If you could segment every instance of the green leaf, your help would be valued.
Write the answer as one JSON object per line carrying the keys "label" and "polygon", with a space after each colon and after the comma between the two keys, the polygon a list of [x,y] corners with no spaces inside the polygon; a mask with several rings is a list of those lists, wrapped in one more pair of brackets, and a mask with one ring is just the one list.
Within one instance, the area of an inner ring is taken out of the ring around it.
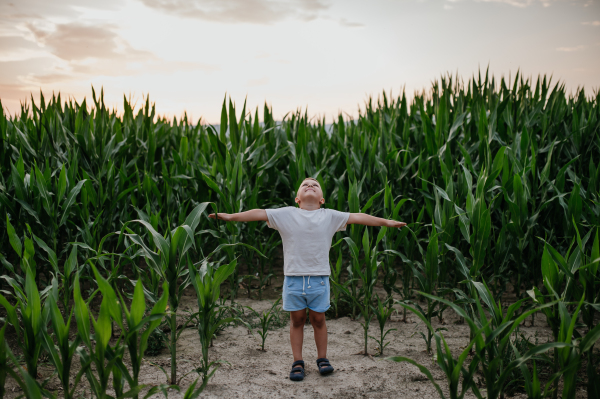
{"label": "green leaf", "polygon": [[67,186],[67,179],[66,177],[67,171],[66,167],[63,163],[61,170],[58,181],[58,191],[56,199],[56,201],[60,202],[63,198],[65,194]]}
{"label": "green leaf", "polygon": [[[591,253],[591,261],[594,261],[600,258],[600,242],[599,240],[600,228],[597,228],[595,237]],[[590,272],[592,276],[596,276],[599,265],[597,261],[594,265],[590,267]]]}
{"label": "green leaf", "polygon": [[56,274],[60,273],[59,272],[58,266],[58,262],[56,254],[52,249],[47,246],[45,242],[32,233],[31,228],[27,226],[32,236],[36,242],[48,255],[48,259],[50,263]]}
{"label": "green leaf", "polygon": [[72,273],[72,272],[77,270],[77,246],[73,245],[69,256],[64,265],[64,274],[67,279],[69,278]]}
{"label": "green leaf", "polygon": [[21,330],[19,320],[14,306],[11,305],[1,293],[0,296],[0,306],[3,306],[6,310],[9,323],[14,327],[17,334],[17,339],[20,339],[20,332]]}
{"label": "green leaf", "polygon": [[82,187],[86,181],[86,179],[79,181],[77,185],[72,189],[65,200],[62,205],[62,214],[58,225],[59,227],[66,223],[67,218],[69,214],[69,210],[72,205],[75,201],[76,197],[80,192]]}
{"label": "green leaf", "polygon": [[432,231],[430,235],[429,242],[427,249],[426,266],[425,264],[427,278],[430,284],[432,289],[434,285],[437,280],[437,276],[439,271],[438,264],[438,237],[437,232],[434,225],[432,227]]}
{"label": "green leaf", "polygon": [[558,291],[557,282],[558,284],[558,274],[559,270],[552,258],[546,246],[545,245],[544,250],[542,257],[542,272],[543,280],[544,284],[548,290],[548,292]]}
{"label": "green leaf", "polygon": [[17,134],[17,136],[21,143],[23,147],[34,159],[36,158],[38,154],[34,150],[29,142],[29,141],[26,135],[15,125],[13,125],[14,129]]}
{"label": "green leaf", "polygon": [[120,302],[113,288],[107,280],[100,274],[95,266],[91,265],[99,290],[102,292],[103,299],[102,304],[106,301],[106,310],[123,331],[124,329],[122,318],[122,310]]}
{"label": "green leaf", "polygon": [[36,165],[34,165],[35,172],[36,176],[36,184],[39,190],[41,196],[43,200],[43,205],[47,212],[49,216],[53,217],[53,209],[50,203],[50,196],[47,189],[47,183],[43,175]]}
{"label": "green leaf", "polygon": [[17,235],[15,230],[10,222],[8,215],[7,216],[7,230],[9,238],[9,241],[11,245],[19,257],[20,258],[22,258],[23,254],[23,249],[21,241]]}
{"label": "green leaf", "polygon": [[551,145],[550,149],[548,153],[546,164],[543,169],[540,175],[540,181],[539,185],[540,187],[544,185],[544,184],[548,179],[550,172],[552,156],[553,151],[556,140],[554,140]]}
{"label": "green leaf", "polygon": [[21,177],[16,167],[11,163],[11,177],[15,191],[16,197],[20,200],[25,200],[27,196],[26,187],[25,189],[24,181]]}
{"label": "green leaf", "polygon": [[151,224],[143,220],[132,220],[141,224],[148,230],[151,235],[156,246],[161,252],[161,254],[164,258],[166,264],[169,264],[170,247],[166,240],[155,230]]}
{"label": "green leaf", "polygon": [[41,331],[42,323],[41,306],[41,302],[38,290],[35,281],[33,273],[28,272],[26,276],[26,282],[25,291],[27,298],[27,309],[30,316],[30,321],[33,332],[37,335]]}
{"label": "green leaf", "polygon": [[348,194],[348,204],[350,213],[358,213],[360,212],[359,201],[357,190],[357,184],[355,180],[354,182],[350,182],[350,184]]}
{"label": "green leaf", "polygon": [[144,295],[144,291],[141,279],[138,279],[136,282],[134,291],[133,298],[131,305],[131,318],[132,322],[130,325],[130,327],[138,324],[143,319],[146,308],[146,304]]}
{"label": "green leaf", "polygon": [[107,347],[111,337],[111,331],[110,304],[107,298],[103,298],[100,307],[100,311],[99,316],[97,321],[92,320],[94,327],[97,348],[98,346],[104,351]]}
{"label": "green leaf", "polygon": [[195,207],[190,213],[187,217],[184,223],[184,225],[188,225],[193,230],[191,231],[195,231],[200,221],[201,216],[210,202],[203,202]]}
{"label": "green leaf", "polygon": [[81,295],[79,277],[79,271],[76,275],[74,285],[74,299],[75,315],[78,329],[78,333],[84,343],[90,348],[92,347],[90,339],[90,324],[89,311],[87,305],[83,299]]}
{"label": "green leaf", "polygon": [[385,189],[383,189],[373,195],[367,202],[365,206],[363,207],[361,211],[362,213],[366,213],[368,209],[372,206],[374,201],[383,193]]}
{"label": "green leaf", "polygon": [[500,174],[502,170],[504,163],[504,153],[507,147],[501,147],[496,154],[492,165],[492,169],[490,174],[487,178],[485,183],[484,190],[486,192],[492,187],[496,179]]}
{"label": "green leaf", "polygon": [[596,326],[585,335],[581,341],[580,345],[580,349],[581,353],[584,353],[591,349],[597,340],[600,339],[600,324],[597,324]]}

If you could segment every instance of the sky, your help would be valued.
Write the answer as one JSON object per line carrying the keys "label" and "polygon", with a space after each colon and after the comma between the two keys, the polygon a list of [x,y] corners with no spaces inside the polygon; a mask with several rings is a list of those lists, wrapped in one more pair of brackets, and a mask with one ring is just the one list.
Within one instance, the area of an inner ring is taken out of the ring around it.
{"label": "sky", "polygon": [[6,113],[15,114],[32,95],[38,102],[40,90],[46,96],[60,92],[63,99],[91,100],[93,86],[98,93],[103,87],[106,106],[121,111],[124,95],[140,106],[147,94],[156,105],[157,113],[169,118],[182,116],[185,111],[194,122],[219,123],[223,98],[231,98],[239,112],[245,99],[251,111],[258,107],[260,116],[265,102],[272,107],[277,120],[287,113],[300,109],[329,122],[341,112],[355,118],[369,96],[377,97],[383,90],[396,96],[404,89],[410,98],[415,91],[430,90],[433,81],[446,74],[458,75],[465,81],[487,67],[497,77],[513,78],[518,70],[528,78],[546,74],[572,92],[583,87],[589,95],[600,89],[600,0],[194,0],[0,0],[0,100]]}

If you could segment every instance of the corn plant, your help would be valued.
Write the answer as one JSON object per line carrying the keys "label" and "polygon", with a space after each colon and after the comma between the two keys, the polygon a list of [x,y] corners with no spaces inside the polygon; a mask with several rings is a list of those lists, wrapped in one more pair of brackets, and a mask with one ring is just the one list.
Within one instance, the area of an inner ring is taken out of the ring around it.
{"label": "corn plant", "polygon": [[[363,318],[362,326],[364,331],[364,349],[362,354],[368,355],[368,330],[374,314],[372,306],[374,299],[374,288],[377,281],[378,270],[381,262],[379,258],[392,250],[379,251],[378,246],[386,231],[386,227],[381,227],[380,231],[376,239],[372,242],[369,238],[368,229],[363,233],[362,246],[365,256],[363,263],[359,261],[359,249],[350,236],[343,239],[349,246],[353,259],[353,273],[358,276],[362,284],[360,297],[353,296],[347,288],[334,281],[332,281],[337,288],[347,296],[352,299],[354,303],[359,310]],[[339,245],[340,241],[334,245]],[[365,267],[360,267],[362,263]]]}
{"label": "corn plant", "polygon": [[[81,341],[81,339],[78,334],[72,342],[69,338],[69,333],[73,312],[72,308],[66,308],[66,322],[57,305],[58,289],[57,281],[54,278],[51,292],[46,301],[45,306],[48,310],[50,317],[53,334],[49,333],[45,326],[43,330],[43,347],[48,354],[50,362],[54,365],[63,389],[63,394],[65,399],[70,399],[75,397],[75,391],[82,377],[89,367],[89,363],[82,363],[80,369],[71,383],[71,374],[72,366],[76,351]],[[54,335],[56,343],[53,338]]]}
{"label": "corn plant", "polygon": [[[582,297],[573,313],[569,312],[565,303],[561,301],[558,304],[561,323],[557,343],[565,345],[558,347],[558,358],[560,365],[560,369],[563,375],[563,393],[562,397],[566,399],[574,399],[576,394],[577,372],[581,365],[582,360],[592,349],[595,343],[600,337],[600,324],[599,324],[582,336],[575,330],[579,313],[584,302],[585,296]],[[588,385],[588,394],[595,394],[597,378],[594,371],[591,376],[593,382]]]}
{"label": "corn plant", "polygon": [[[272,258],[274,252],[278,247],[282,240],[276,240],[277,234],[272,234],[265,240],[255,240],[255,248],[265,256],[263,257],[259,256],[255,256],[258,262],[258,275],[257,275],[259,287],[259,299],[262,300],[262,295],[264,288],[270,284],[271,279],[274,275],[273,264],[275,262],[268,262],[268,260]],[[267,271],[267,263],[269,267]]]}
{"label": "corn plant", "polygon": [[[533,368],[531,372],[526,363],[522,363],[519,368],[524,380],[525,391],[528,397],[532,399],[541,399],[549,396],[552,391],[550,387],[559,376],[560,378],[560,373],[552,376],[545,386],[543,392],[541,385],[536,363],[537,362],[533,361]],[[513,350],[517,358],[522,357],[516,346],[512,345]]]}
{"label": "corn plant", "polygon": [[11,180],[15,189],[13,201],[20,204],[23,210],[24,219],[35,225],[44,232],[44,236],[48,238],[55,253],[58,249],[59,230],[65,226],[70,216],[71,209],[85,181],[81,180],[76,184],[66,176],[74,177],[67,170],[66,165],[62,164],[57,178],[51,179],[51,171],[47,164],[43,173],[34,160],[30,173],[26,173],[24,159],[21,153],[18,159],[16,165],[11,163]]}
{"label": "corn plant", "polygon": [[188,276],[188,271],[185,267],[186,253],[195,245],[194,232],[200,221],[201,215],[209,203],[203,203],[196,206],[188,216],[183,224],[168,234],[168,241],[154,229],[150,223],[142,220],[135,221],[143,225],[151,236],[158,253],[149,248],[139,236],[129,229],[125,236],[141,248],[141,252],[152,270],[168,283],[170,312],[166,317],[171,329],[171,336],[169,347],[171,354],[171,384],[177,384],[176,349],[177,335],[177,312],[181,297],[185,289],[191,282]]}
{"label": "corn plant", "polygon": [[[597,228],[595,237],[589,257],[584,257],[583,263],[587,265],[579,268],[579,278],[586,297],[585,302],[581,310],[583,323],[585,323],[589,331],[593,330],[595,326],[594,322],[597,308],[600,303],[600,288],[598,271],[600,263],[600,229]],[[588,393],[588,397],[600,397],[600,389],[594,382],[600,378],[594,366],[593,351],[593,344],[587,352],[587,370],[588,384],[587,389]]]}
{"label": "corn plant", "polygon": [[[383,278],[382,283],[389,299],[397,288],[396,283],[399,274],[394,266],[394,261],[396,257],[393,253],[387,253],[383,265]],[[392,196],[392,189],[386,180],[384,195],[384,212],[385,218],[393,220],[398,220],[401,208],[405,202],[410,201],[407,199],[401,199],[394,205],[395,200]],[[386,250],[399,248],[402,243],[409,232],[409,229],[387,229],[384,237],[382,241],[383,248]]]}
{"label": "corn plant", "polygon": [[[385,325],[394,311],[393,307],[387,306],[379,300],[381,299],[377,295],[377,307],[372,305],[372,310],[379,324],[379,328],[380,332],[379,339],[372,336],[368,336],[378,343],[379,351],[378,356],[383,356],[383,352],[385,348],[391,342],[385,342],[385,339],[388,333],[392,331],[396,331],[396,328],[385,330]],[[388,297],[388,301],[392,302],[392,299]]]}
{"label": "corn plant", "polygon": [[50,397],[49,392],[43,391],[33,377],[21,367],[19,365],[18,361],[8,346],[5,339],[5,333],[7,324],[5,323],[0,330],[0,398],[4,398],[6,392],[5,385],[6,377],[9,376],[16,382],[24,393],[24,397],[34,399],[42,399],[42,392],[46,397]]}
{"label": "corn plant", "polygon": [[253,314],[259,318],[260,329],[258,331],[262,341],[261,345],[261,349],[264,353],[265,349],[265,344],[273,318],[275,317],[274,310],[279,304],[282,298],[278,298],[272,305],[268,311],[265,311],[261,314],[256,311],[250,307],[248,307]]}
{"label": "corn plant", "polygon": [[[521,357],[509,362],[507,352],[510,348],[510,339],[512,334],[527,317],[541,309],[536,308],[525,311],[518,316],[514,313],[523,306],[524,299],[518,301],[507,308],[505,314],[501,305],[495,302],[489,288],[483,283],[476,283],[476,293],[482,295],[476,297],[477,310],[479,315],[477,319],[471,319],[462,307],[442,298],[438,298],[426,293],[421,293],[426,297],[442,302],[450,307],[468,323],[474,338],[475,357],[479,365],[479,371],[484,379],[488,399],[496,399],[502,397],[507,380],[514,370],[537,355],[548,351],[554,348],[563,348],[571,345],[561,342],[551,342],[533,347]],[[481,303],[485,303],[490,314],[489,319]],[[474,390],[476,397],[483,397]],[[431,325],[426,323],[428,328],[432,329]],[[551,305],[547,304],[540,307]]]}
{"label": "corn plant", "polygon": [[[159,326],[162,321],[167,304],[169,291],[167,281],[163,284],[161,297],[154,305],[149,316],[144,317],[146,309],[146,301],[144,295],[144,288],[140,279],[136,282],[130,311],[128,310],[121,294],[117,295],[107,280],[99,274],[96,268],[92,266],[97,281],[104,300],[108,301],[111,305],[109,311],[115,323],[120,327],[122,340],[128,351],[132,370],[130,372],[123,362],[123,348],[118,348],[114,351],[109,348],[108,353],[108,360],[116,359],[114,372],[115,380],[120,380],[118,374],[126,380],[130,388],[130,394],[137,399],[138,393],[143,387],[138,384],[142,362],[150,334]],[[121,383],[114,386],[123,386]],[[123,323],[123,315],[126,323]]]}
{"label": "corn plant", "polygon": [[[421,291],[431,295],[438,289],[439,268],[438,245],[438,235],[434,226],[430,236],[424,266],[417,262],[410,262],[415,276],[421,289]],[[434,300],[429,296],[425,296],[426,305],[425,309],[418,303],[414,303],[414,307],[407,302],[401,301],[397,302],[402,307],[414,313],[422,319],[426,320],[428,324],[431,324],[432,318],[438,315],[442,308],[443,304],[438,301]],[[435,332],[429,328],[426,333],[419,332],[425,341],[427,352],[431,353],[432,341]]]}
{"label": "corn plant", "polygon": [[329,278],[334,283],[331,286],[332,296],[331,301],[334,311],[335,318],[339,317],[338,312],[338,307],[341,299],[341,295],[344,292],[337,287],[340,285],[344,286],[347,289],[349,282],[348,280],[345,282],[342,281],[342,267],[343,259],[342,255],[341,248],[338,248],[338,252],[337,259],[335,263],[335,266],[331,266],[331,273]]}
{"label": "corn plant", "polygon": [[[40,294],[36,286],[33,272],[28,271],[26,275],[25,289],[23,294],[17,295],[17,306],[12,306],[4,296],[0,294],[0,305],[4,307],[7,313],[8,322],[12,325],[16,332],[19,345],[22,350],[29,375],[34,379],[38,377],[37,369],[42,347],[42,332],[47,320],[47,313],[42,315],[42,310]],[[20,313],[20,321],[17,315],[17,308]]]}
{"label": "corn plant", "polygon": [[215,270],[208,266],[208,262],[205,259],[198,270],[195,270],[195,265],[188,263],[188,268],[190,276],[191,282],[196,292],[199,310],[198,313],[198,330],[202,351],[202,356],[201,365],[199,368],[202,374],[202,386],[205,386],[209,379],[214,373],[219,365],[218,361],[209,362],[209,356],[208,349],[212,341],[214,335],[221,325],[234,321],[233,317],[224,318],[217,320],[216,317],[219,305],[220,290],[220,286],[234,271],[237,263],[235,260],[226,265],[219,267]]}
{"label": "corn plant", "polygon": [[[202,174],[202,177],[208,186],[219,195],[220,203],[227,213],[236,213],[241,211],[247,190],[242,190],[243,178],[243,173],[242,164],[244,154],[238,154],[233,164],[229,152],[227,152],[225,162],[228,180],[223,180],[220,186],[207,175]],[[225,246],[225,251],[230,262],[235,259],[233,244],[239,242],[243,224],[239,223],[228,223],[220,224],[216,218],[219,241],[220,244]],[[237,269],[230,275],[230,298],[232,302],[237,295],[240,280]]]}
{"label": "corn plant", "polygon": [[8,348],[5,339],[5,334],[7,323],[4,323],[0,331],[0,398],[4,398],[6,392],[5,388],[6,378],[12,368],[7,360],[7,352]]}
{"label": "corn plant", "polygon": [[[20,260],[20,264],[21,272],[25,275],[29,272],[35,279],[36,273],[35,251],[32,239],[25,235],[22,243],[10,221],[7,214],[6,222],[9,241],[12,247],[17,254]],[[4,275],[2,276],[15,291],[15,295],[20,295],[23,299],[23,292],[22,288],[25,284],[25,279],[16,272],[13,265],[4,260],[4,265],[11,271],[11,275]]]}
{"label": "corn plant", "polygon": [[200,377],[195,380],[188,388],[184,394],[183,399],[197,399],[206,387],[210,378],[216,372],[217,368],[213,368],[213,370],[209,373],[207,377],[203,379],[202,383],[197,387],[196,387],[200,379]]}
{"label": "corn plant", "polygon": [[[594,307],[598,302],[598,295],[593,289],[597,283],[595,281],[598,267],[599,249],[599,240],[597,232],[589,257],[585,255],[585,246],[594,230],[590,230],[586,236],[581,239],[577,230],[577,246],[571,247],[564,258],[560,253],[549,244],[545,243],[541,266],[543,281],[547,294],[543,294],[536,286],[527,293],[538,303],[543,304],[554,301],[554,305],[542,308],[542,310],[552,331],[554,340],[559,341],[563,324],[562,319],[567,317],[561,309],[561,303],[568,301],[576,295],[584,295],[588,301],[582,308],[583,319],[590,331],[594,328],[593,316],[594,312]],[[561,368],[559,349],[554,350],[554,372],[558,373]],[[596,374],[593,365],[593,358],[588,354],[591,365],[587,370],[589,375],[593,380]],[[579,270],[579,280],[582,284],[583,293],[577,288],[575,274]],[[554,396],[558,396],[558,379],[555,379]],[[593,393],[596,388],[590,384],[587,391]]]}
{"label": "corn plant", "polygon": [[[434,334],[436,343],[437,363],[444,373],[447,380],[449,393],[448,398],[453,399],[462,399],[469,390],[473,389],[479,397],[481,396],[474,380],[474,376],[477,370],[478,360],[472,360],[468,367],[464,367],[468,355],[475,341],[471,341],[467,347],[462,351],[458,359],[454,358],[441,332]],[[407,362],[417,367],[430,381],[436,389],[441,399],[447,398],[429,369],[409,358],[398,356],[386,358],[396,362]]]}
{"label": "corn plant", "polygon": [[[85,347],[78,347],[77,351],[83,366],[86,370],[85,373],[92,392],[97,399],[104,399],[109,397],[107,392],[109,385],[110,377],[118,359],[115,357],[109,360],[108,355],[110,349],[109,344],[111,337],[111,307],[117,307],[120,305],[114,302],[110,303],[108,298],[103,298],[100,307],[99,315],[97,320],[91,315],[87,304],[82,297],[80,287],[79,274],[75,276],[74,289],[74,306],[75,314],[78,330],[78,335]],[[91,333],[90,317],[94,328],[94,334]],[[96,374],[92,370],[91,365],[94,365]]]}

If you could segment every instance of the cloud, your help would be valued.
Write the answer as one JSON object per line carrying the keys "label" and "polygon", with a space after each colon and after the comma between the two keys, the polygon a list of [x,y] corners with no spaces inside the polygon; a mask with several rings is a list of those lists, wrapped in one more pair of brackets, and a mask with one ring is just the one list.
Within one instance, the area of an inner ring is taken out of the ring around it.
{"label": "cloud", "polygon": [[90,26],[77,23],[59,24],[51,31],[42,30],[29,22],[28,27],[33,34],[37,42],[48,48],[52,54],[66,61],[78,61],[90,58],[111,59],[143,60],[154,57],[151,53],[134,49],[115,32],[113,27],[108,25]]}
{"label": "cloud", "polygon": [[0,16],[12,18],[33,18],[52,17],[77,17],[80,13],[77,9],[83,8],[98,9],[106,10],[119,8],[123,3],[118,0],[104,0],[100,2],[96,0],[54,0],[50,1],[44,0],[7,0],[0,2]]}
{"label": "cloud", "polygon": [[600,21],[592,21],[588,22],[582,22],[582,26],[583,25],[600,26]]}
{"label": "cloud", "polygon": [[22,26],[33,40],[27,40],[21,36],[0,37],[0,83],[20,83],[27,87],[38,87],[50,84],[81,80],[85,81],[92,77],[107,76],[130,76],[149,73],[168,74],[183,71],[199,71],[211,73],[220,68],[209,63],[182,61],[170,61],[162,59],[150,52],[136,49],[120,36],[114,26],[104,24],[96,25],[88,25],[77,22],[60,24],[44,23],[36,24],[29,22]]}
{"label": "cloud", "polygon": [[[475,2],[492,3],[500,3],[508,5],[519,8],[525,8],[532,5],[536,3],[541,3],[545,7],[549,7],[552,0],[474,0]],[[453,4],[462,0],[447,0]],[[445,5],[443,9],[452,9],[452,6]]]}
{"label": "cloud", "polygon": [[566,52],[571,52],[583,50],[586,47],[583,45],[577,45],[579,46],[571,47],[562,47],[556,48],[557,51]]}
{"label": "cloud", "polygon": [[28,40],[21,36],[10,35],[8,36],[0,36],[0,62],[24,60],[34,58],[40,53],[40,46],[33,41]]}
{"label": "cloud", "polygon": [[52,70],[41,73],[32,73],[23,78],[27,82],[38,84],[56,83],[91,76],[128,76],[141,73],[168,73],[176,71],[197,71],[211,72],[220,69],[213,65],[195,62],[171,61],[162,60],[151,52],[135,49],[116,32],[116,28],[110,25],[86,25],[78,23],[57,24],[53,30],[42,30],[31,24],[27,26],[33,34],[36,41],[50,53],[59,59]]}
{"label": "cloud", "polygon": [[350,28],[361,28],[366,26],[363,23],[350,21],[345,18],[342,18],[339,22],[342,26]]}
{"label": "cloud", "polygon": [[320,12],[329,8],[329,4],[322,0],[192,0],[141,0],[146,6],[175,16],[199,19],[209,21],[225,23],[244,23],[268,25],[288,19],[298,19],[307,21],[316,19]]}

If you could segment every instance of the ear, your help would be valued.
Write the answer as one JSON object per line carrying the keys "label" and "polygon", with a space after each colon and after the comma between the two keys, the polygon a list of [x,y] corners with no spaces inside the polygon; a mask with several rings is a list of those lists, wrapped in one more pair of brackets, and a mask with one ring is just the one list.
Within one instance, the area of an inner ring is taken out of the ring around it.
{"label": "ear", "polygon": [[319,200],[320,204],[324,205],[323,204],[325,203],[325,199],[323,198],[321,198],[320,202]]}
{"label": "ear", "polygon": [[299,204],[300,202],[300,200],[297,196],[295,199],[295,202]]}

